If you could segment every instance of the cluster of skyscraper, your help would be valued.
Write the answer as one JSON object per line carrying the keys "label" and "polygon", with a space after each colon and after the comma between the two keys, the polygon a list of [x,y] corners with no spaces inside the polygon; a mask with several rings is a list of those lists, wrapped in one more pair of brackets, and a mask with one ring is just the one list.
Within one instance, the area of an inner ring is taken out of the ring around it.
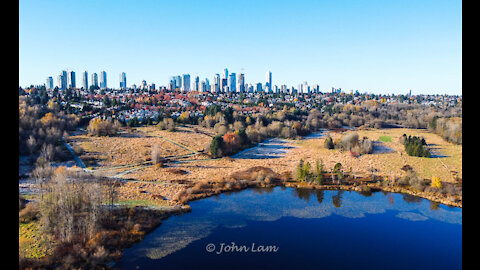
{"label": "cluster of skyscraper", "polygon": [[197,75],[192,84],[190,81],[190,75],[186,74],[170,77],[168,86],[166,87],[170,90],[179,89],[183,91],[196,91],[217,93],[240,92],[259,92],[263,91],[272,92],[272,74],[269,70],[266,75],[266,84],[259,83],[254,86],[250,84],[245,83],[245,73],[240,73],[237,80],[237,73],[229,73],[228,69],[225,67],[223,74],[215,74],[211,86],[208,77],[201,81]]}
{"label": "cluster of skyscraper", "polygon": [[[63,70],[57,77],[57,87],[62,90],[69,88],[77,88],[76,82],[75,71],[68,71]],[[91,86],[102,89],[107,88],[107,74],[104,70],[100,74],[100,85],[99,82],[97,73],[91,74]],[[89,88],[88,76],[88,72],[84,71],[82,74],[82,83],[81,87],[85,89]],[[120,75],[120,89],[127,89],[126,82],[126,75],[124,71]],[[54,87],[53,77],[47,77],[46,81],[46,85],[45,85],[47,89],[53,89]]]}
{"label": "cluster of skyscraper", "polygon": [[[192,83],[189,74],[185,74],[176,76],[170,76],[168,84],[166,88],[170,90],[194,91],[218,93],[223,93],[238,92],[243,93],[247,92],[252,93],[257,92],[280,93],[319,93],[320,91],[318,84],[311,87],[306,82],[299,84],[297,90],[293,86],[289,88],[285,85],[278,86],[272,84],[272,72],[268,71],[266,73],[265,83],[249,84],[245,83],[245,73],[240,73],[237,81],[237,73],[230,73],[225,67],[223,74],[215,74],[212,85],[206,77],[203,81],[196,75]],[[75,71],[63,71],[57,76],[57,85],[59,89],[76,88]],[[91,74],[91,86],[102,89],[107,88],[107,73],[103,70],[100,74],[100,82],[99,82],[97,73]],[[82,88],[89,89],[88,75],[87,71],[82,72]],[[155,90],[155,83],[147,84],[145,80],[140,84],[140,89],[145,90]],[[120,89],[127,89],[126,75],[124,71],[120,75]],[[53,77],[48,77],[46,81],[46,89],[54,89]],[[138,88],[134,83],[130,88],[135,90]],[[332,88],[332,92],[338,92],[342,90]]]}

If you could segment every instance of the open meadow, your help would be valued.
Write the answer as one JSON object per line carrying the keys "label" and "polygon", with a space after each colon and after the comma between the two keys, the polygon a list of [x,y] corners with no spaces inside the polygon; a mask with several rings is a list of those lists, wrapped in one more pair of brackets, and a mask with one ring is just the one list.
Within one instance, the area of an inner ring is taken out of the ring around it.
{"label": "open meadow", "polygon": [[[258,166],[269,168],[278,173],[288,173],[293,171],[301,159],[314,165],[317,160],[322,160],[327,170],[331,170],[336,163],[341,163],[344,171],[352,173],[357,176],[368,176],[373,174],[391,179],[403,176],[405,172],[400,169],[405,165],[410,165],[420,178],[431,179],[436,176],[445,182],[455,182],[454,174],[462,178],[462,146],[449,143],[436,134],[420,129],[360,129],[356,131],[361,139],[364,135],[374,142],[374,153],[355,157],[351,154],[337,149],[328,150],[324,146],[325,137],[329,135],[335,141],[348,131],[342,132],[324,131],[320,136],[299,140],[274,139],[230,157],[212,159],[207,154],[212,132],[207,129],[199,130],[188,126],[180,127],[175,132],[163,131],[153,126],[136,128],[134,132],[123,132],[114,137],[97,137],[85,135],[77,135],[69,138],[69,144],[83,148],[84,152],[81,156],[85,163],[95,160],[97,165],[90,167],[101,174],[129,180],[119,188],[119,200],[130,204],[150,202],[154,205],[174,205],[173,198],[190,184],[197,182],[214,180],[228,176],[235,172]],[[404,134],[424,137],[432,153],[432,158],[409,157],[399,139]],[[164,166],[151,164],[151,150],[156,143],[160,148],[161,156],[168,159]]]}

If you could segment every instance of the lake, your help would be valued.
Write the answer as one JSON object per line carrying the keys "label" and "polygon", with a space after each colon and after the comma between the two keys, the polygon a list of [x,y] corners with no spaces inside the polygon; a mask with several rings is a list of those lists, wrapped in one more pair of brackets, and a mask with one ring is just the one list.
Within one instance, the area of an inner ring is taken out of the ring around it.
{"label": "lake", "polygon": [[462,259],[462,209],[450,207],[413,196],[380,192],[365,194],[347,191],[327,191],[276,187],[267,189],[257,188],[223,194],[189,203],[193,212],[169,218],[158,228],[146,236],[143,241],[126,250],[122,259],[116,266],[122,269],[308,269],[461,269]]}

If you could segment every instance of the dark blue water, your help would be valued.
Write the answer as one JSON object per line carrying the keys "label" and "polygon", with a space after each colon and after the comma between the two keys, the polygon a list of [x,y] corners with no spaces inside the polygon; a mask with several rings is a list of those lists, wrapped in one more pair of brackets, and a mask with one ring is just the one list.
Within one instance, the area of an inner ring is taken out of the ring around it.
{"label": "dark blue water", "polygon": [[272,189],[250,189],[191,202],[192,212],[167,219],[158,229],[146,236],[145,240],[125,251],[123,258],[117,265],[123,269],[399,269],[461,269],[462,259],[462,209],[437,204],[415,197],[400,194],[376,193],[363,195],[356,192],[340,191],[312,191],[277,187]]}

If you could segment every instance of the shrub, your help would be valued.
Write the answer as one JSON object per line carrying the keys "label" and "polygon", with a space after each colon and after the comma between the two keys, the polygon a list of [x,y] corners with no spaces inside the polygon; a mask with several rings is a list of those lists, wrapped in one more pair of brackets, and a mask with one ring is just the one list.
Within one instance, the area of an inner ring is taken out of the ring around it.
{"label": "shrub", "polygon": [[296,169],[296,179],[297,181],[306,182],[310,182],[314,180],[313,174],[311,170],[311,164],[308,162],[304,162],[303,159],[301,159]]}
{"label": "shrub", "polygon": [[399,141],[401,144],[405,144],[405,143],[407,139],[407,138],[406,134],[404,134],[400,137]]}
{"label": "shrub", "polygon": [[358,145],[358,135],[356,132],[352,132],[344,135],[335,146],[335,147],[345,151],[347,151],[351,150],[354,146]]}
{"label": "shrub", "polygon": [[337,176],[339,182],[341,183],[343,179],[342,164],[340,163],[336,163],[333,168],[332,173]]}
{"label": "shrub", "polygon": [[77,145],[76,145],[72,147],[75,154],[79,156],[80,156],[85,152],[83,148]]}
{"label": "shrub", "polygon": [[[363,137],[363,139],[359,140],[358,134],[355,132],[350,132],[352,133],[348,133],[341,138],[335,143],[334,142],[335,148],[341,149],[343,151],[350,151],[352,155],[356,157],[357,156],[361,154],[369,154],[373,152],[373,142],[369,139],[367,137]],[[327,140],[325,143],[327,144]]]}
{"label": "shrub", "polygon": [[166,130],[172,132],[176,131],[176,125],[173,119],[171,118],[164,118],[162,121],[157,124],[160,130]]}
{"label": "shrub", "polygon": [[19,196],[19,211],[25,208],[26,204],[26,199],[25,199],[21,196]]}
{"label": "shrub", "polygon": [[64,167],[58,167],[53,176],[48,183],[44,193],[39,202],[39,206],[41,217],[40,221],[45,232],[56,236],[60,242],[69,242],[79,237],[83,238],[93,236],[98,227],[103,208],[101,206],[103,198],[103,191],[97,180],[89,175],[70,175]]}
{"label": "shrub", "polygon": [[462,117],[452,117],[450,118],[446,117],[438,118],[434,117],[429,125],[429,129],[435,132],[448,141],[458,144],[462,144]]}
{"label": "shrub", "polygon": [[296,169],[296,180],[299,181],[304,181],[305,179],[303,168],[304,167],[304,163],[303,159],[300,159],[299,163]]}
{"label": "shrub", "polygon": [[311,171],[311,165],[309,162],[305,162],[302,169],[303,170],[304,180],[302,181],[311,182],[313,179],[313,175]]}
{"label": "shrub", "polygon": [[409,185],[410,181],[409,183],[409,178],[405,176],[406,177],[402,177],[397,180],[396,183],[401,186],[405,186]]}
{"label": "shrub", "polygon": [[329,136],[325,139],[324,144],[325,148],[330,149],[334,149],[334,144],[332,138]]}
{"label": "shrub", "polygon": [[240,140],[240,144],[245,145],[245,144],[249,144],[250,143],[247,135],[245,129],[240,129],[237,134]]}
{"label": "shrub", "polygon": [[442,184],[439,178],[437,177],[433,177],[431,184],[431,187],[436,188],[442,188]]}
{"label": "shrub", "polygon": [[32,221],[37,219],[39,215],[38,205],[36,203],[30,202],[19,212],[19,222],[22,223],[28,223]]}
{"label": "shrub", "polygon": [[322,184],[324,183],[324,167],[323,162],[321,159],[319,163],[318,159],[316,162],[316,180],[317,184],[323,185]]}
{"label": "shrub", "polygon": [[169,168],[171,169],[167,169],[167,172],[179,175],[184,175],[188,173],[187,171],[181,169],[175,168]]}
{"label": "shrub", "polygon": [[425,189],[426,185],[424,181],[418,177],[413,177],[409,179],[410,186],[414,189],[423,192]]}
{"label": "shrub", "polygon": [[430,157],[431,155],[426,145],[426,143],[424,139],[420,137],[412,136],[414,137],[408,136],[409,137],[405,139],[404,143],[405,149],[407,153],[409,156],[424,157]]}
{"label": "shrub", "polygon": [[225,124],[217,123],[216,125],[215,123],[214,130],[217,134],[222,135],[226,134],[228,132],[228,128]]}
{"label": "shrub", "polygon": [[158,145],[156,144],[152,147],[151,154],[151,159],[154,165],[155,164],[163,164],[163,160],[164,161],[161,155],[160,149]]}
{"label": "shrub", "polygon": [[110,122],[112,121],[106,120],[102,120],[98,118],[93,118],[89,123],[87,130],[89,133],[95,136],[115,136],[119,129],[119,125],[118,121],[115,121],[115,123]]}
{"label": "shrub", "polygon": [[444,189],[447,194],[459,196],[461,197],[462,195],[462,187],[460,186],[456,186],[455,184],[449,183],[445,183],[445,185],[443,185],[442,189]]}
{"label": "shrub", "polygon": [[222,157],[224,153],[223,152],[223,146],[224,142],[223,141],[223,137],[219,135],[218,135],[214,137],[213,137],[212,141],[210,145],[210,151],[211,155],[215,158]]}
{"label": "shrub", "polygon": [[40,154],[40,158],[41,156],[45,161],[50,162],[48,161],[53,161],[53,160],[55,156],[55,150],[52,144],[43,144]]}
{"label": "shrub", "polygon": [[360,148],[361,151],[359,152],[362,154],[369,154],[373,153],[373,142],[369,139],[366,137],[363,138],[363,139],[358,142],[358,144]]}

